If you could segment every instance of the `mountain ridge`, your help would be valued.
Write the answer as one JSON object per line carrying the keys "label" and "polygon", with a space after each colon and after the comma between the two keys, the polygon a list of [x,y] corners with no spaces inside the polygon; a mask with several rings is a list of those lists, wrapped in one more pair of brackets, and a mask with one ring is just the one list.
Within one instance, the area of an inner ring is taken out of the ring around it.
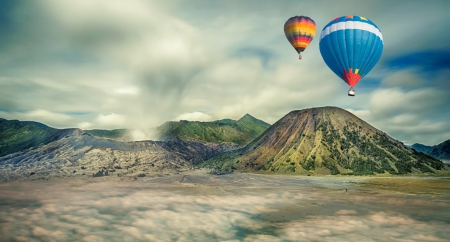
{"label": "mountain ridge", "polygon": [[[230,145],[242,145],[251,141],[266,129],[270,125],[248,114],[246,114],[238,120],[225,119],[209,122],[187,121],[169,121],[159,127],[161,139],[166,141],[182,139],[199,142],[224,143],[230,143]],[[97,129],[85,131],[77,128],[62,129],[58,129],[50,127],[45,124],[33,121],[7,120],[0,117],[0,157],[9,154],[17,152],[38,146],[47,144],[57,140],[71,132],[78,130],[100,138],[105,138],[123,142],[129,142],[131,138],[129,134],[130,130],[125,129],[105,130]],[[192,133],[186,125],[190,125],[201,132],[200,136],[195,129]],[[164,125],[171,126],[166,130],[164,130]],[[214,134],[211,139],[209,133]]]}
{"label": "mountain ridge", "polygon": [[48,144],[74,132],[82,132],[81,130],[76,128],[62,129],[58,129],[52,128],[44,124],[38,122],[30,121],[8,120],[0,118],[0,157],[8,154],[35,147],[36,146]]}
{"label": "mountain ridge", "polygon": [[162,140],[170,140],[174,138],[179,138],[194,141],[217,143],[232,143],[242,145],[244,145],[250,142],[270,126],[270,125],[248,114],[246,114],[238,120],[226,119],[206,122],[182,120],[178,121],[169,121],[157,127],[157,131],[158,131]]}
{"label": "mountain ridge", "polygon": [[428,154],[439,159],[441,159],[450,160],[450,139],[441,143],[430,148],[427,153]]}
{"label": "mountain ridge", "polygon": [[427,154],[428,151],[433,147],[435,146],[429,146],[418,143],[415,143],[409,147],[419,152],[421,152]]}
{"label": "mountain ridge", "polygon": [[[261,131],[254,128],[256,123],[269,125],[247,114],[238,120],[224,119],[211,122],[182,121],[169,123],[176,126],[206,124],[211,125],[213,129],[205,129],[206,125],[198,128],[203,132],[215,131],[227,128],[235,131],[237,127],[249,133],[253,130],[256,138],[244,146],[229,142],[208,143],[204,141],[184,140],[176,136],[164,141],[119,142],[112,139],[98,137],[80,129],[70,129],[58,130],[36,122],[0,119],[0,134],[9,134],[16,129],[18,135],[0,136],[1,152],[5,150],[5,140],[26,141],[22,147],[31,146],[0,157],[0,177],[7,180],[23,177],[75,176],[113,174],[120,176],[141,176],[149,173],[176,172],[194,167],[200,164],[206,167],[228,171],[237,170],[245,172],[284,173],[303,175],[328,174],[354,174],[358,175],[380,173],[402,174],[411,173],[436,172],[444,167],[442,162],[408,147],[367,123],[348,111],[334,107],[322,107],[291,111],[271,126]],[[22,139],[31,133],[30,139]]]}
{"label": "mountain ridge", "polygon": [[403,174],[413,172],[433,172],[443,167],[442,162],[408,148],[401,142],[396,140],[347,111],[336,107],[319,107],[292,111],[279,120],[256,139],[242,149],[203,162],[204,166],[228,170],[275,172],[302,174],[368,174],[388,172],[394,174]]}

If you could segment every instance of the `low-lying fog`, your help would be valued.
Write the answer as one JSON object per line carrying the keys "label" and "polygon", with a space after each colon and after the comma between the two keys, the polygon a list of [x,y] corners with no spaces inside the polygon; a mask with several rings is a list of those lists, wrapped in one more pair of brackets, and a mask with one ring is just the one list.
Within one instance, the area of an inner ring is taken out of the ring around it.
{"label": "low-lying fog", "polygon": [[58,179],[47,181],[25,181],[0,184],[0,241],[359,241],[448,241],[450,237],[450,196],[412,195],[366,189],[355,185],[369,178],[351,177],[301,177],[247,174],[211,175],[198,171],[185,175],[124,181],[119,181],[112,178]]}

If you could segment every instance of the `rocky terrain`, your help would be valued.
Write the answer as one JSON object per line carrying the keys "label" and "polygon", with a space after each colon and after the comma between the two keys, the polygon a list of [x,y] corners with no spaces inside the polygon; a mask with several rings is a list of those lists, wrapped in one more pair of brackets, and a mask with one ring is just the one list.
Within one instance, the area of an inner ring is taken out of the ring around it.
{"label": "rocky terrain", "polygon": [[336,107],[324,107],[292,111],[266,130],[262,135],[240,150],[231,152],[211,159],[203,163],[204,166],[221,170],[231,170],[307,174],[362,174],[385,173],[398,174],[432,172],[445,168],[443,162],[424,154],[411,149],[347,111]]}
{"label": "rocky terrain", "polygon": [[191,141],[175,140],[163,142],[157,141],[122,142],[95,137],[80,129],[70,129],[66,134],[55,141],[10,154],[0,157],[0,181],[6,181],[21,178],[37,179],[53,177],[80,176],[130,176],[139,177],[158,174],[176,173],[188,169],[194,169],[196,163],[212,157],[216,154],[242,147],[237,145],[204,143]]}
{"label": "rocky terrain", "polygon": [[209,122],[182,121],[178,122],[167,122],[156,129],[163,141],[149,141],[127,142],[130,138],[128,130],[124,129],[110,130],[91,130],[85,131],[78,129],[56,129],[37,122],[0,119],[0,180],[6,181],[11,179],[24,178],[35,179],[42,178],[68,176],[131,176],[140,177],[150,175],[172,173],[195,168],[198,163],[220,153],[243,147],[240,145],[248,143],[263,132],[270,125],[247,114],[237,121],[228,119]]}
{"label": "rocky terrain", "polygon": [[107,138],[112,139],[118,141],[125,141],[123,142],[133,141],[131,136],[130,134],[131,130],[125,129],[104,130],[99,129],[95,129],[91,130],[86,130],[88,133],[97,137]]}

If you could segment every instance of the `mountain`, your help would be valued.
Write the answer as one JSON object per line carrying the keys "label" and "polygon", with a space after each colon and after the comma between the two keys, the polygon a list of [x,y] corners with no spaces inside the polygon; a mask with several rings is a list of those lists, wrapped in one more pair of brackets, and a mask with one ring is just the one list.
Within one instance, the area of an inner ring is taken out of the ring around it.
{"label": "mountain", "polygon": [[292,111],[278,121],[252,142],[240,150],[231,152],[211,159],[202,164],[207,167],[228,170],[276,172],[299,174],[368,174],[388,172],[394,174],[403,174],[413,172],[433,172],[444,167],[442,162],[434,158],[411,149],[347,111],[336,107],[321,107]]}
{"label": "mountain", "polygon": [[417,151],[417,152],[421,152],[427,154],[428,151],[432,148],[433,148],[433,146],[429,146],[417,143],[416,143],[409,147],[411,148]]}
{"label": "mountain", "polygon": [[441,159],[450,160],[450,139],[432,147],[431,148],[427,153],[432,156],[436,158]]}
{"label": "mountain", "polygon": [[210,122],[188,121],[184,120],[167,122],[156,128],[162,140],[170,140],[175,138],[179,138],[185,140],[218,143],[232,143],[242,145],[244,145],[250,142],[264,132],[270,125],[248,114],[237,120],[226,119]]}
{"label": "mountain", "polygon": [[[224,143],[228,143],[240,145],[247,144],[267,129],[270,125],[246,113],[241,119],[237,120],[226,119],[210,122],[185,121],[173,122],[167,122],[155,129],[162,140],[174,140],[181,139],[201,142]],[[0,118],[0,157],[12,153],[38,146],[47,144],[65,136],[67,132],[73,131],[75,129],[55,129],[41,123],[30,121],[7,120]],[[126,129],[105,130],[96,129],[92,130],[87,130],[86,132],[96,137],[109,139],[126,142],[131,141],[130,130]]]}
{"label": "mountain", "polygon": [[[0,119],[0,180],[6,181],[26,177],[39,178],[69,176],[86,176],[90,175],[99,176],[110,174],[122,176],[132,176],[156,173],[160,174],[195,168],[194,164],[210,158],[217,154],[243,147],[236,144],[219,144],[182,140],[176,137],[169,141],[120,142],[110,138],[119,138],[127,130],[91,130],[87,132],[80,129],[56,129],[37,122]],[[99,135],[94,137],[91,133]],[[98,136],[104,136],[109,138],[103,138]]]}
{"label": "mountain", "polygon": [[212,157],[217,154],[241,147],[237,145],[203,143],[192,141],[175,140],[162,142],[158,141],[120,142],[109,139],[99,138],[79,129],[71,129],[54,141],[0,157],[0,181],[5,181],[28,177],[33,179],[55,177],[82,176],[102,176],[106,175],[123,176],[144,176],[148,174],[165,174],[195,168],[194,164]]}
{"label": "mountain", "polygon": [[64,136],[73,131],[73,129],[64,129],[60,130],[49,127],[41,123],[29,121],[8,120],[0,118],[0,157],[5,155],[40,145],[47,144],[60,138]]}
{"label": "mountain", "polygon": [[[156,128],[154,132],[157,134],[159,140],[166,140],[180,139],[193,141],[217,143],[232,143],[242,145],[247,144],[257,137],[269,127],[270,125],[261,120],[255,118],[248,113],[238,120],[225,119],[209,122],[189,121],[185,120],[175,121],[169,121]],[[87,130],[88,133],[98,137],[112,139],[118,141],[131,141],[130,130],[126,129],[102,130],[97,129],[95,130]]]}
{"label": "mountain", "polygon": [[440,159],[446,160],[450,160],[450,140],[448,140],[434,146],[428,146],[416,143],[411,146],[410,148],[417,150],[416,151],[424,153],[429,155],[435,158]]}

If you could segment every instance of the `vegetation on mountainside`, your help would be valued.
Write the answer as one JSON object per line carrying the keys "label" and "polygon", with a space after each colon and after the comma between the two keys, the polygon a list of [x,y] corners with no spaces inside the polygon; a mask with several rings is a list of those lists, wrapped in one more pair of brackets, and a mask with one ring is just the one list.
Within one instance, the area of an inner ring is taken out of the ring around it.
{"label": "vegetation on mountainside", "polygon": [[326,107],[292,112],[280,120],[270,128],[264,134],[241,150],[229,153],[204,162],[202,166],[220,168],[228,171],[232,170],[302,174],[350,174],[361,175],[379,173],[402,174],[428,172],[435,172],[442,169],[445,165],[440,161],[427,155],[408,148],[400,142],[395,140],[361,120],[352,114],[342,109]]}
{"label": "vegetation on mountainside", "polygon": [[157,128],[160,135],[163,140],[166,139],[179,138],[187,140],[217,143],[221,143],[225,142],[239,144],[243,145],[248,143],[263,133],[270,125],[247,114],[238,120],[225,119],[211,122],[187,121],[183,120],[179,121],[173,121],[167,122]]}
{"label": "vegetation on mountainside", "polygon": [[[179,122],[167,122],[157,129],[162,138],[168,140],[181,138],[181,139],[204,142],[221,143],[247,144],[266,130],[270,125],[247,114],[237,121],[229,119],[220,120],[211,122],[181,121]],[[37,122],[27,122],[15,120],[6,120],[0,118],[0,156],[2,156],[33,147],[49,143],[58,139],[64,132],[63,130],[55,129]],[[86,132],[94,136],[123,141],[128,140],[129,130],[125,129],[105,130],[89,130]]]}
{"label": "vegetation on mountainside", "polygon": [[0,118],[0,157],[8,154],[16,152],[53,141],[58,138],[57,134],[59,130],[51,128],[47,126],[40,123],[34,122],[22,121],[14,120],[7,120]]}
{"label": "vegetation on mountainside", "polygon": [[[226,119],[209,122],[189,121],[185,120],[177,121],[169,121],[155,128],[160,140],[166,140],[181,139],[195,141],[217,143],[232,143],[241,145],[245,145],[263,133],[270,125],[260,120],[255,118],[248,114],[237,120]],[[100,130],[88,130],[87,132],[95,136],[124,141],[129,133],[129,130],[125,129],[107,130]]]}

